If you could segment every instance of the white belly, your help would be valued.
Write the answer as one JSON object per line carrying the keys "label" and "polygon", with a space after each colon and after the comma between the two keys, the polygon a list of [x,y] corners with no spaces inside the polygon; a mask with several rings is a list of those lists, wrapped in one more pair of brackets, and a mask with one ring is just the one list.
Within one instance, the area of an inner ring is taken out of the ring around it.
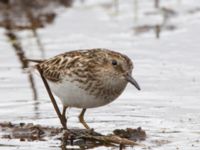
{"label": "white belly", "polygon": [[61,84],[62,83],[55,83],[48,81],[49,84],[51,89],[55,95],[59,97],[62,102],[64,106],[76,107],[81,108],[90,108],[102,106],[107,104],[111,102],[112,101],[106,101],[97,97],[96,97],[93,95],[91,95],[83,89],[79,88],[75,83],[76,82],[65,81]]}

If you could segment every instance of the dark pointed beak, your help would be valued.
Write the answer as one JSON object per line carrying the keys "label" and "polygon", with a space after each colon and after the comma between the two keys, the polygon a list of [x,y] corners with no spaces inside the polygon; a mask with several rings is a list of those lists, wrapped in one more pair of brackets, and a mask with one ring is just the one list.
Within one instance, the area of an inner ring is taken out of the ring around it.
{"label": "dark pointed beak", "polygon": [[126,76],[126,80],[132,84],[139,90],[141,90],[140,86],[139,85],[133,77],[129,74],[127,75]]}

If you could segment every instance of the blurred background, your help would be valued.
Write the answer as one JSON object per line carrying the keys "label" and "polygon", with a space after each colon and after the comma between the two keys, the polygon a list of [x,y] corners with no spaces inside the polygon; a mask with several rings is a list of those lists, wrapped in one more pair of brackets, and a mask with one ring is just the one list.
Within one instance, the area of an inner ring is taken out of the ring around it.
{"label": "blurred background", "polygon": [[[99,48],[108,48],[126,54],[133,60],[135,68],[133,73],[135,78],[143,90],[139,93],[134,87],[128,86],[126,90],[115,102],[103,107],[88,110],[85,117],[89,125],[96,130],[103,133],[107,133],[116,128],[138,127],[141,126],[147,133],[148,138],[143,143],[147,145],[150,149],[200,149],[200,115],[199,111],[200,99],[200,17],[200,0],[30,0],[0,0],[0,116],[0,122],[9,121],[16,123],[22,122],[39,124],[59,127],[60,124],[40,78],[35,74],[27,74],[24,69],[32,65],[25,61],[25,58],[41,59],[48,58],[67,51],[80,49]],[[10,150],[11,149],[59,149],[59,142],[55,140],[34,143],[30,142],[24,143],[17,141],[0,138],[0,149]],[[68,111],[69,127],[82,127],[77,118],[81,110],[72,108]],[[137,149],[143,149],[139,147]]]}

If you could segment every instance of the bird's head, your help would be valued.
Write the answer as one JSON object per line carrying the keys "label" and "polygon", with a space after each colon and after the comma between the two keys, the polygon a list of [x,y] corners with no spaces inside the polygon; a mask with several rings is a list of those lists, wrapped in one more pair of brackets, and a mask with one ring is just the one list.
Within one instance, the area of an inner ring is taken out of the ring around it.
{"label": "bird's head", "polygon": [[112,51],[108,51],[105,56],[104,59],[104,64],[103,68],[105,75],[105,76],[109,77],[109,78],[114,85],[121,84],[119,83],[126,85],[128,82],[135,86],[138,90],[140,90],[140,86],[139,85],[136,81],[132,76],[133,64],[131,60],[131,59],[124,55],[123,54]]}

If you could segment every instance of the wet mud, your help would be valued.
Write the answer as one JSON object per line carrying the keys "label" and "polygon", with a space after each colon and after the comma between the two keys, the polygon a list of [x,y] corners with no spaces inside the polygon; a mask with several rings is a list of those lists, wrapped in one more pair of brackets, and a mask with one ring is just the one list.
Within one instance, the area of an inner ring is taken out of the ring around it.
{"label": "wet mud", "polygon": [[145,146],[142,144],[140,144],[140,142],[146,139],[146,132],[140,127],[136,129],[131,128],[123,129],[116,129],[110,134],[104,135],[93,130],[94,129],[87,130],[89,129],[73,129],[65,130],[60,128],[50,127],[39,125],[35,125],[31,123],[24,123],[14,124],[10,122],[2,122],[4,123],[0,123],[0,131],[2,132],[1,137],[3,139],[17,139],[22,142],[25,141],[46,141],[52,139],[61,141],[61,145],[62,149],[65,149],[67,145],[74,146],[78,146],[81,148],[92,148],[101,146],[112,147],[117,147],[121,148],[131,146]]}

